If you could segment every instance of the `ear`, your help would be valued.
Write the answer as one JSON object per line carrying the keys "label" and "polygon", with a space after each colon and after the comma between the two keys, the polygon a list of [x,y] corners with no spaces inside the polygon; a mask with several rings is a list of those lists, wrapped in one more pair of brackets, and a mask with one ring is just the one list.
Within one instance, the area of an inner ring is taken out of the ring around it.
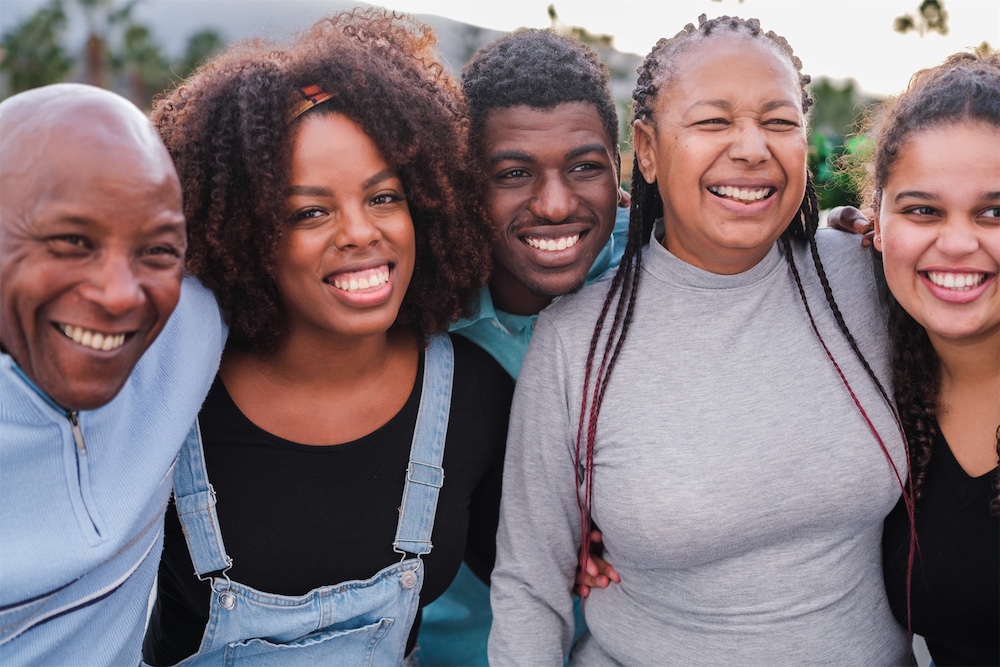
{"label": "ear", "polygon": [[639,169],[645,181],[652,186],[657,180],[656,171],[657,157],[656,152],[655,129],[643,119],[636,119],[633,124],[633,141]]}
{"label": "ear", "polygon": [[873,213],[874,235],[872,242],[875,248],[879,253],[883,252],[883,246],[881,233],[880,206],[881,192],[876,192],[873,205]]}

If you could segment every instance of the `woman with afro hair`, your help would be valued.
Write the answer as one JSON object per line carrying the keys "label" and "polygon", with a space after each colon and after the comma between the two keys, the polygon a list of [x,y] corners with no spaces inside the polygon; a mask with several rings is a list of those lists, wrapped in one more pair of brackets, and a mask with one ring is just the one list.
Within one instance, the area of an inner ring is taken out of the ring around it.
{"label": "woman with afro hair", "polygon": [[151,664],[401,664],[413,654],[421,609],[447,589],[463,559],[484,579],[492,567],[503,451],[512,384],[504,369],[473,344],[442,332],[471,304],[490,271],[490,238],[480,200],[479,176],[468,154],[465,110],[457,89],[433,54],[434,38],[425,25],[375,9],[340,13],[319,23],[288,45],[248,41],[217,57],[156,104],[153,116],[181,177],[190,242],[187,268],[213,290],[227,316],[231,332],[218,376],[178,461],[155,603],[144,644],[144,659]]}

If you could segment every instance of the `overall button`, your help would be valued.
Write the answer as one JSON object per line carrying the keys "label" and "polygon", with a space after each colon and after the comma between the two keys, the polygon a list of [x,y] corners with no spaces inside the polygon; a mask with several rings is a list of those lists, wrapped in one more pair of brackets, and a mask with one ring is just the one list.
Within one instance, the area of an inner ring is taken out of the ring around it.
{"label": "overall button", "polygon": [[413,588],[417,582],[417,576],[413,570],[408,570],[401,574],[400,583],[403,588],[408,590]]}
{"label": "overall button", "polygon": [[219,596],[219,602],[222,607],[226,610],[232,610],[236,605],[236,596],[229,591],[223,591]]}

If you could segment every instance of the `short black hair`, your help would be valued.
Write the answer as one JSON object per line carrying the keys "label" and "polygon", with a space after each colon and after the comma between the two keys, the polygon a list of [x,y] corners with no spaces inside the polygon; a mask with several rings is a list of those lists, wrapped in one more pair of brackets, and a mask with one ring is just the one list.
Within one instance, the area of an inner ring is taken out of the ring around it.
{"label": "short black hair", "polygon": [[488,44],[475,53],[463,70],[462,81],[471,119],[471,141],[474,156],[481,154],[481,143],[487,118],[491,111],[522,105],[542,109],[550,109],[560,104],[574,102],[587,102],[595,106],[603,122],[610,142],[617,157],[619,127],[617,110],[610,89],[608,69],[591,48],[571,38],[558,35],[550,30],[520,29]]}

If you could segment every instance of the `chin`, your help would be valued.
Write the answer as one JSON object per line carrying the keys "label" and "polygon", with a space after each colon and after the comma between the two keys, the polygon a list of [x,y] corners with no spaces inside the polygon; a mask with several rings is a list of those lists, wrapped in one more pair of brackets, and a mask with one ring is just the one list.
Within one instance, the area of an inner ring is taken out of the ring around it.
{"label": "chin", "polygon": [[51,390],[45,387],[41,387],[58,405],[68,410],[91,410],[99,408],[109,403],[116,397],[123,387],[128,376],[123,379],[105,382],[96,387],[93,383],[84,382],[76,383],[62,383]]}
{"label": "chin", "polygon": [[564,278],[539,280],[528,286],[530,291],[536,296],[555,299],[560,296],[571,294],[580,290],[584,285],[586,280],[586,276],[572,276]]}

